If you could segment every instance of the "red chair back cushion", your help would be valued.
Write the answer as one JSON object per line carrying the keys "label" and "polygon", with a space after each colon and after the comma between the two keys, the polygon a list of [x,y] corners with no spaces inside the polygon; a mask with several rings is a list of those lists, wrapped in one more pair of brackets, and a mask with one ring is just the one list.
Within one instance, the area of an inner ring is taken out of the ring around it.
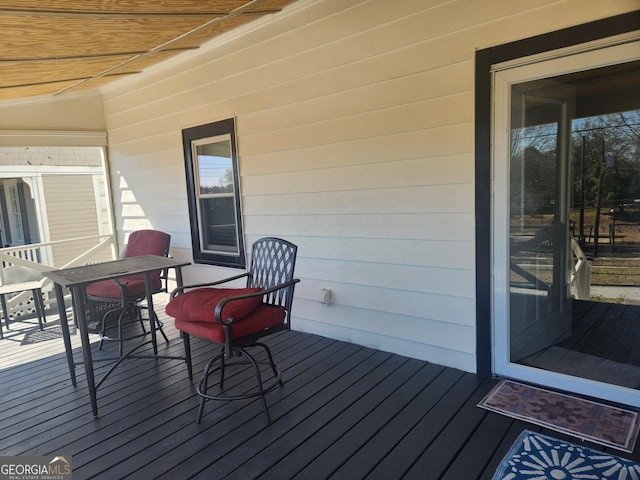
{"label": "red chair back cushion", "polygon": [[[165,256],[167,252],[170,236],[162,231],[152,230],[138,230],[129,235],[127,246],[125,253],[125,258],[147,255]],[[155,271],[150,274],[153,290],[159,290],[162,286],[161,271]],[[141,274],[129,277],[143,280],[145,277]]]}
{"label": "red chair back cushion", "polygon": [[147,255],[152,255],[165,256],[169,241],[169,235],[163,232],[155,230],[139,230],[131,233],[129,236],[125,253],[125,258]]}
{"label": "red chair back cushion", "polygon": [[[177,296],[166,305],[166,313],[174,318],[183,322],[204,322],[217,323],[215,316],[215,309],[219,302],[228,297],[260,292],[261,288],[198,288]],[[262,296],[256,296],[229,302],[225,305],[222,311],[221,318],[225,320],[231,317],[237,321],[243,319],[256,310],[262,301]]]}
{"label": "red chair back cushion", "polygon": [[[129,236],[127,246],[124,257],[127,258],[145,255],[150,255],[165,256],[169,245],[170,235],[161,231],[147,229],[132,232]],[[116,284],[114,280],[107,280],[94,283],[87,287],[86,291],[88,296],[107,298],[120,299],[121,295],[120,287]],[[145,293],[144,278],[144,274],[137,274],[118,279],[122,283],[127,283],[126,292],[126,296],[130,298],[142,297]],[[161,276],[162,272],[159,270],[150,273],[151,287],[153,292],[159,291],[163,288]]]}

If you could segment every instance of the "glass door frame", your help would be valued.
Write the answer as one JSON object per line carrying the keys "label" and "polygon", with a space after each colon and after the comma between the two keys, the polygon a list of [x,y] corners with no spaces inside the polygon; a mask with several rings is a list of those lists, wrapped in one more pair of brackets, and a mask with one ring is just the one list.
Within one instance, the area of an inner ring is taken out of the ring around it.
{"label": "glass door frame", "polygon": [[510,359],[509,311],[509,215],[510,195],[509,182],[510,105],[511,85],[515,84],[638,59],[639,41],[588,49],[585,45],[585,51],[562,55],[556,52],[555,57],[549,54],[528,61],[521,59],[492,66],[493,98],[491,172],[491,257],[492,279],[491,285],[492,321],[492,372],[497,375],[591,396],[640,407],[640,391],[512,363]]}

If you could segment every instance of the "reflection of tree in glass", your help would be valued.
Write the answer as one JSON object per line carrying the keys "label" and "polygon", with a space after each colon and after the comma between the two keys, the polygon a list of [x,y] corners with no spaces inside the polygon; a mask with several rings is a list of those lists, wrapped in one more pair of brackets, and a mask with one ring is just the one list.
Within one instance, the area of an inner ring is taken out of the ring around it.
{"label": "reflection of tree in glass", "polygon": [[[574,121],[572,138],[573,148],[572,160],[575,177],[579,178],[582,166],[584,144],[584,174],[585,186],[584,190],[585,206],[594,206],[598,192],[599,179],[604,161],[605,173],[602,186],[603,190],[602,201],[615,208],[640,198],[640,111],[627,112],[588,118]],[[580,183],[577,181],[574,191],[576,204],[580,193]]]}
{"label": "reflection of tree in glass", "polygon": [[228,168],[218,179],[218,185],[208,186],[203,186],[201,190],[203,194],[212,194],[229,193],[233,193],[233,172],[232,168]]}
{"label": "reflection of tree in glass", "polygon": [[220,180],[220,184],[225,186],[225,188],[230,187],[232,187],[233,183],[233,173],[232,168],[228,168]]}
{"label": "reflection of tree in glass", "polygon": [[201,154],[198,158],[198,171],[200,182],[200,195],[210,195],[224,193],[233,193],[233,171],[230,158],[209,156]]}
{"label": "reflection of tree in glass", "polygon": [[512,206],[521,206],[526,209],[533,209],[538,210],[550,205],[553,200],[554,191],[553,180],[555,176],[556,160],[556,150],[557,124],[546,124],[511,130],[511,153],[511,194]]}
{"label": "reflection of tree in glass", "polygon": [[[640,110],[627,112],[577,119],[572,122],[571,156],[572,192],[572,204],[577,208],[581,200],[581,175],[584,175],[584,201],[586,207],[595,207],[603,162],[606,171],[602,183],[604,208],[619,208],[640,198]],[[553,185],[549,184],[556,175],[555,168],[557,124],[546,124],[511,130],[511,198],[515,204],[538,208],[548,204],[553,198]]]}

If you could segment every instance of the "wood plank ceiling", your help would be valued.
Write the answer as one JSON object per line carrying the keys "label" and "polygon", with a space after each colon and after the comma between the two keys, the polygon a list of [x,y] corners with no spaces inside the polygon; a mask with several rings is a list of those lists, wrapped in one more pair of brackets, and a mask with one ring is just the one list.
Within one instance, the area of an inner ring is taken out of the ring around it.
{"label": "wood plank ceiling", "polygon": [[0,0],[0,100],[14,99],[39,95],[55,95],[95,88],[125,76],[139,73],[145,68],[185,51],[195,49],[212,38],[267,15],[276,13],[295,0],[153,0]]}

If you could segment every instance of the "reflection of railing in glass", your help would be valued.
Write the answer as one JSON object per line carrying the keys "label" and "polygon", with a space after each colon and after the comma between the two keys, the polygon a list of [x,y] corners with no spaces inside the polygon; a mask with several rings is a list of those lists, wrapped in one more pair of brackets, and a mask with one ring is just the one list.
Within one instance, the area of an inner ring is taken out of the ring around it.
{"label": "reflection of railing in glass", "polygon": [[571,262],[571,293],[573,298],[580,300],[589,300],[591,295],[591,262],[589,261],[580,247],[579,243],[573,236],[571,239],[571,246],[576,262]]}

